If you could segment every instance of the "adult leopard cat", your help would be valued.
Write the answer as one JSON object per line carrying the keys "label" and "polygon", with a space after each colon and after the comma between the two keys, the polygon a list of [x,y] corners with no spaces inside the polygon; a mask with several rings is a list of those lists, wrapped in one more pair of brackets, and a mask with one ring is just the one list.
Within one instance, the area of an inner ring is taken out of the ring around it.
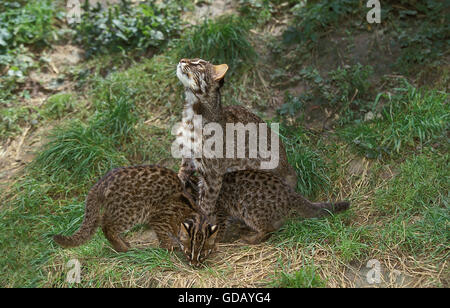
{"label": "adult leopard cat", "polygon": [[[243,107],[239,106],[222,107],[220,90],[224,82],[224,77],[228,69],[226,64],[214,65],[207,61],[200,59],[182,59],[177,66],[177,76],[185,88],[185,101],[182,119],[182,126],[177,135],[180,139],[183,146],[188,147],[195,140],[206,140],[205,135],[194,127],[195,116],[201,116],[203,125],[210,123],[216,123],[222,128],[222,132],[226,132],[226,123],[234,124],[241,123],[245,125],[253,123],[260,128],[260,123],[265,123],[262,119]],[[216,220],[216,213],[215,204],[221,189],[224,173],[241,170],[257,170],[261,168],[261,163],[268,160],[259,152],[257,158],[248,158],[250,139],[245,145],[245,158],[206,157],[203,153],[197,156],[183,157],[181,166],[178,174],[183,183],[197,170],[200,178],[199,193],[199,205],[213,224]],[[264,132],[267,137],[267,150],[278,154],[278,166],[269,171],[277,175],[293,188],[296,186],[297,178],[296,172],[288,163],[285,149],[281,141],[278,142],[278,148],[272,147],[271,131],[267,126]],[[227,149],[227,138],[223,138],[223,149]],[[258,139],[258,150],[261,143]],[[198,154],[194,150],[191,154]],[[237,152],[235,145],[233,151]]]}

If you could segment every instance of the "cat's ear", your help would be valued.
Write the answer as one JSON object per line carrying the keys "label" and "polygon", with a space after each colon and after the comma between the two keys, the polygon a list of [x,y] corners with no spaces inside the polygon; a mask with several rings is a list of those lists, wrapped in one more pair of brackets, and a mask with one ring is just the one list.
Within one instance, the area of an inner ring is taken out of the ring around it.
{"label": "cat's ear", "polygon": [[192,221],[188,221],[190,220],[183,222],[181,225],[182,229],[184,229],[186,233],[189,233],[191,228],[192,228]]}
{"label": "cat's ear", "polygon": [[223,79],[228,69],[228,65],[226,64],[222,64],[218,65],[214,65],[213,68],[213,75],[214,81],[219,81]]}
{"label": "cat's ear", "polygon": [[209,225],[209,230],[211,235],[212,235],[217,232],[218,228],[218,225]]}
{"label": "cat's ear", "polygon": [[211,246],[212,245],[215,243],[218,232],[218,225],[210,225],[208,226],[209,230],[208,242]]}

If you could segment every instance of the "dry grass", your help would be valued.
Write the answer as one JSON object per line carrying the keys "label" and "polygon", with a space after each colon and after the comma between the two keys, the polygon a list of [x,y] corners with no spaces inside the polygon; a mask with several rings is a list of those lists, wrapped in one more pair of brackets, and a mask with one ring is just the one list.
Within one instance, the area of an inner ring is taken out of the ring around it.
{"label": "dry grass", "polygon": [[[449,281],[447,260],[439,269],[432,264],[406,256],[373,250],[373,255],[381,264],[381,283],[371,284],[367,283],[366,275],[370,268],[366,268],[366,263],[346,264],[339,260],[331,249],[324,247],[317,247],[313,253],[305,253],[301,246],[287,247],[282,247],[269,243],[265,243],[249,247],[238,243],[231,244],[220,244],[218,250],[208,261],[205,268],[197,269],[190,267],[180,255],[174,253],[170,254],[171,268],[157,268],[147,271],[131,267],[122,273],[119,280],[109,277],[109,273],[119,267],[126,266],[125,261],[114,261],[109,258],[80,259],[81,264],[88,261],[96,263],[95,268],[89,268],[85,273],[82,264],[82,281],[86,280],[92,282],[86,286],[107,287],[136,287],[219,288],[268,287],[281,270],[281,264],[288,264],[288,272],[292,273],[301,270],[306,260],[316,265],[319,269],[317,273],[326,283],[327,287],[335,288],[374,287],[435,287],[436,285],[447,286]],[[64,261],[75,257],[69,252],[60,252],[54,263],[43,269],[47,272],[47,282],[45,286],[67,287],[71,285],[64,282]],[[156,241],[136,246],[141,248],[156,245]]]}
{"label": "dry grass", "polygon": [[[248,246],[240,242],[219,244],[218,251],[214,253],[202,268],[196,269],[189,266],[182,255],[178,253],[168,253],[169,264],[146,271],[137,264],[129,265],[116,254],[104,239],[101,249],[109,252],[107,257],[80,258],[81,263],[87,266],[83,270],[82,279],[89,282],[88,286],[115,287],[188,287],[213,288],[268,287],[273,286],[280,273],[295,273],[310,264],[314,264],[318,274],[328,287],[334,288],[351,287],[425,287],[448,286],[449,280],[449,272],[447,259],[438,265],[429,260],[425,260],[406,254],[400,248],[380,249],[377,242],[368,248],[367,257],[345,262],[332,246],[326,243],[305,244],[300,242],[293,244],[285,244],[273,239],[261,244]],[[352,200],[353,205],[351,217],[351,226],[372,225],[377,228],[383,228],[384,221],[373,208],[372,199],[375,190],[387,185],[394,172],[388,167],[383,168],[384,177],[374,185],[370,183],[374,179],[373,166],[365,159],[361,160],[358,174],[348,174],[349,164],[356,157],[348,157],[339,170],[348,176],[339,176],[341,180],[335,183],[339,198],[346,198]],[[69,286],[64,280],[64,271],[63,265],[67,260],[78,257],[77,252],[57,249],[54,263],[45,268],[48,286]],[[148,251],[158,246],[157,239],[151,230],[133,232],[128,237],[133,249]],[[369,259],[377,259],[381,265],[381,283],[369,284],[366,277],[370,269],[366,266]],[[120,277],[109,277],[109,272],[120,272]]]}

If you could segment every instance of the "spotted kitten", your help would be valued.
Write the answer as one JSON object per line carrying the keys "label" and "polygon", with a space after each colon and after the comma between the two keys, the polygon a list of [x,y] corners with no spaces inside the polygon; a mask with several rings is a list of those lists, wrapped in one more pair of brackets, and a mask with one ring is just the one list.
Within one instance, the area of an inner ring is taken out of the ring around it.
{"label": "spotted kitten", "polygon": [[63,247],[75,247],[87,242],[94,234],[98,227],[101,226],[103,233],[117,252],[126,252],[129,248],[129,244],[122,238],[121,234],[138,224],[146,224],[155,231],[162,247],[170,250],[180,248],[185,254],[191,265],[196,265],[205,260],[214,248],[218,227],[209,223],[207,218],[185,190],[176,173],[163,167],[148,165],[119,168],[112,170],[94,185],[88,194],[86,201],[84,219],[80,228],[71,236],[55,235],[53,240]]}
{"label": "spotted kitten", "polygon": [[[272,173],[260,170],[243,170],[224,174],[222,188],[217,201],[217,212],[219,228],[217,240],[223,242],[228,240],[236,230],[241,233],[236,239],[240,238],[251,244],[257,244],[267,239],[273,231],[278,230],[289,218],[309,218],[320,217],[346,210],[350,207],[349,202],[323,203],[315,203],[308,200],[301,195],[297,193],[280,178]],[[190,183],[195,182],[195,177],[191,177]]]}
{"label": "spotted kitten", "polygon": [[[220,89],[223,85],[225,75],[228,69],[227,64],[215,65],[201,59],[182,59],[177,66],[177,76],[185,88],[185,101],[182,119],[183,125],[178,135],[187,147],[190,141],[199,140],[205,141],[205,136],[202,136],[201,131],[194,130],[194,116],[202,115],[203,126],[209,123],[218,123],[222,128],[225,133],[227,123],[241,123],[245,125],[252,122],[258,125],[265,122],[248,110],[240,106],[234,106],[222,107]],[[255,158],[248,158],[249,149],[248,142],[245,146],[245,158],[208,158],[203,152],[200,158],[183,158],[180,170],[178,175],[184,184],[196,170],[201,178],[199,189],[199,205],[213,223],[216,219],[216,201],[221,189],[224,174],[234,171],[251,169],[256,170],[260,169],[261,161],[268,161],[259,155]],[[273,174],[277,175],[292,187],[296,186],[297,179],[295,171],[288,163],[285,148],[280,140],[278,149],[279,157],[279,163],[277,168],[270,170]],[[266,132],[268,149],[271,149],[271,132],[268,127]],[[223,138],[223,149],[227,149],[226,138]]]}

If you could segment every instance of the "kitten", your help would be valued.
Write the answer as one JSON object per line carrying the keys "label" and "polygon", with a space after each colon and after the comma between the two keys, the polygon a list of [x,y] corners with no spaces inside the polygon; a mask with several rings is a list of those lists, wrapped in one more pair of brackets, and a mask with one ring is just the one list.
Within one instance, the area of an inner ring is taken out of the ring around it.
{"label": "kitten", "polygon": [[224,236],[227,225],[231,218],[236,219],[241,221],[253,231],[248,234],[241,237],[244,241],[251,244],[256,244],[267,239],[271,232],[275,231],[281,227],[287,219],[297,217],[310,218],[319,217],[333,213],[343,211],[349,208],[349,202],[327,203],[312,203],[296,192],[279,178],[271,173],[263,171],[259,171],[247,170],[228,173],[224,176],[222,188],[217,203],[217,208],[219,220],[219,231],[218,240],[221,241]]}
{"label": "kitten", "polygon": [[218,226],[210,224],[207,218],[184,189],[183,185],[175,172],[159,166],[149,165],[119,168],[112,170],[94,185],[88,194],[86,201],[84,219],[80,228],[71,236],[54,235],[54,241],[63,247],[75,247],[87,242],[94,234],[97,228],[101,226],[103,233],[117,252],[126,252],[129,248],[129,244],[119,235],[138,224],[146,224],[155,231],[162,247],[172,250],[179,247],[185,254],[191,265],[195,266],[204,261],[214,249]]}
{"label": "kitten", "polygon": [[[220,89],[224,82],[224,77],[228,69],[227,64],[215,65],[201,59],[182,59],[177,67],[177,75],[185,88],[185,102],[183,114],[183,125],[177,136],[184,140],[182,145],[188,147],[190,142],[201,139],[205,142],[205,137],[194,128],[194,116],[201,115],[203,124],[216,123],[222,127],[222,131],[226,132],[226,123],[241,123],[245,125],[251,123],[258,125],[265,122],[248,110],[239,106],[222,107]],[[240,170],[259,170],[262,162],[268,160],[260,156],[260,152],[256,158],[249,158],[249,142],[245,146],[245,158],[219,158],[215,157],[209,158],[202,154],[200,158],[183,158],[179,173],[180,178],[184,184],[196,170],[201,178],[199,189],[199,204],[211,221],[215,223],[216,215],[215,204],[221,189],[224,173]],[[278,166],[270,171],[277,175],[292,187],[296,187],[297,177],[296,172],[288,163],[285,148],[280,140],[278,150],[271,146],[271,131],[268,127],[266,131],[268,151],[275,150],[279,153]],[[223,138],[223,149],[227,149],[226,138]],[[233,152],[236,153],[236,146],[234,146]],[[256,148],[259,148],[259,140]]]}
{"label": "kitten", "polygon": [[[222,187],[217,202],[217,212],[219,228],[216,242],[228,242],[241,239],[250,244],[257,244],[267,239],[273,231],[278,230],[289,218],[310,218],[319,217],[347,210],[350,206],[349,202],[344,201],[335,203],[312,203],[296,192],[279,177],[270,172],[258,170],[242,170],[228,173],[224,175]],[[193,175],[189,180],[187,186],[187,191],[195,199],[199,179]]]}

